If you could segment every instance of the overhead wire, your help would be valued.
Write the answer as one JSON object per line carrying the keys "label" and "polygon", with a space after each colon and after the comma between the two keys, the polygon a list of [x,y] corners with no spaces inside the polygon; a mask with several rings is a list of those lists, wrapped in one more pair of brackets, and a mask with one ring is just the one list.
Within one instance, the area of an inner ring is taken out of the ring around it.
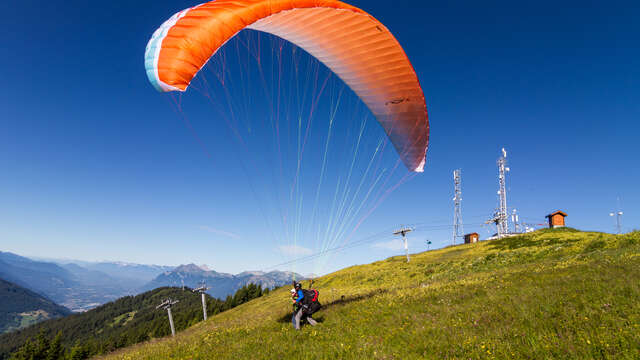
{"label": "overhead wire", "polygon": [[[356,241],[343,245],[332,248],[326,249],[316,253],[294,259],[264,268],[263,270],[269,270],[296,263],[302,263],[317,259],[318,258],[330,253],[338,253],[355,247],[389,239],[397,238],[397,236],[392,233],[397,228],[389,228],[385,230]],[[454,224],[426,225],[414,225],[408,225],[413,231],[434,230],[445,230],[453,228]],[[471,226],[479,226],[484,223],[472,223]]]}

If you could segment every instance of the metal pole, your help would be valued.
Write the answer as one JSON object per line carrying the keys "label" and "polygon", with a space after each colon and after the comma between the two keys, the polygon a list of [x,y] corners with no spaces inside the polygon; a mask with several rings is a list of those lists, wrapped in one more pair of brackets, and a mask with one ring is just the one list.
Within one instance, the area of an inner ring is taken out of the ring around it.
{"label": "metal pole", "polygon": [[408,251],[408,243],[406,238],[406,234],[414,230],[411,228],[403,228],[394,232],[394,235],[401,235],[404,241],[404,244],[407,260],[408,263],[410,260],[409,254]]}
{"label": "metal pole", "polygon": [[623,213],[620,211],[618,212],[617,213],[617,218],[616,216],[617,224],[617,233],[620,234],[622,233],[621,221],[621,217]]}
{"label": "metal pole", "polygon": [[203,292],[201,293],[202,297],[202,302],[203,310],[204,320],[207,320],[207,313],[206,302],[205,293]]}
{"label": "metal pole", "polygon": [[406,236],[403,235],[405,251],[406,253],[407,263],[411,262],[410,261],[410,257],[408,251],[408,245],[407,241]]}
{"label": "metal pole", "polygon": [[170,325],[171,331],[173,336],[175,337],[175,331],[174,324],[172,316],[171,308],[169,307],[167,308]]}
{"label": "metal pole", "polygon": [[617,234],[621,234],[622,233],[621,222],[621,217],[623,214],[623,212],[621,211],[616,211],[618,212],[613,212],[609,214],[611,217],[615,216],[616,218],[616,228]]}

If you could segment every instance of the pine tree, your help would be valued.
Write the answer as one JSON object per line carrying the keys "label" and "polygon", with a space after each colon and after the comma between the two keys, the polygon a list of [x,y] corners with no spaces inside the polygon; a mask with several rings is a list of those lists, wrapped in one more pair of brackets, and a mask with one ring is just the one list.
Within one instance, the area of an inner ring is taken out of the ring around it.
{"label": "pine tree", "polygon": [[227,310],[232,308],[236,306],[234,299],[231,295],[228,295],[225,301],[224,305],[224,309]]}
{"label": "pine tree", "polygon": [[56,336],[49,346],[47,353],[46,360],[64,360],[65,356],[65,350],[62,344],[62,332],[58,332]]}
{"label": "pine tree", "polygon": [[34,355],[33,356],[33,360],[46,360],[47,353],[49,348],[49,341],[46,336],[44,329],[42,329],[39,333],[37,337],[37,343],[35,349]]}
{"label": "pine tree", "polygon": [[84,346],[80,344],[76,344],[71,350],[70,356],[70,360],[83,360],[89,358],[90,354],[89,350]]}
{"label": "pine tree", "polygon": [[49,348],[49,342],[46,337],[44,329],[41,329],[36,338],[35,343],[32,339],[28,339],[26,343],[16,352],[12,356],[12,360],[47,360],[47,356]]}
{"label": "pine tree", "polygon": [[32,341],[31,339],[28,339],[22,347],[12,354],[11,359],[14,360],[29,360],[34,358],[35,350],[35,345]]}

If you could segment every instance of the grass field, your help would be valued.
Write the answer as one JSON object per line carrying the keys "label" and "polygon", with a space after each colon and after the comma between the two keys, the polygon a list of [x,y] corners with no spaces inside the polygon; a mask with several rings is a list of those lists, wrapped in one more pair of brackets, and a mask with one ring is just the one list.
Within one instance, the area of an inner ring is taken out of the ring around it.
{"label": "grass field", "polygon": [[315,327],[306,326],[300,331],[293,330],[290,321],[291,311],[288,288],[282,288],[268,295],[213,317],[171,338],[160,339],[130,347],[104,357],[108,359],[280,359],[284,358],[331,359],[640,359],[640,232],[618,235],[562,229],[540,231],[515,237],[447,248],[413,255],[409,264],[402,255],[366,265],[351,267],[317,279],[315,284],[325,307],[315,317],[322,323]]}

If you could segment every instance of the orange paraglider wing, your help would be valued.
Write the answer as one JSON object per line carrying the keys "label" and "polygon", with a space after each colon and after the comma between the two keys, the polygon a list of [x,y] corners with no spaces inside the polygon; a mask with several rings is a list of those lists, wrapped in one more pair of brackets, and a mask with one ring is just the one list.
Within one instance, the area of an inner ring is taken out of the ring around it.
{"label": "orange paraglider wing", "polygon": [[160,91],[185,91],[193,78],[212,56],[230,39],[245,28],[266,32],[284,39],[303,49],[323,63],[347,84],[365,103],[382,126],[408,169],[417,172],[423,172],[429,136],[429,126],[424,95],[413,67],[399,43],[384,25],[362,10],[339,1],[329,0],[219,0],[202,4],[179,12],[166,21],[153,35],[147,46],[145,57],[145,65],[150,82]]}

